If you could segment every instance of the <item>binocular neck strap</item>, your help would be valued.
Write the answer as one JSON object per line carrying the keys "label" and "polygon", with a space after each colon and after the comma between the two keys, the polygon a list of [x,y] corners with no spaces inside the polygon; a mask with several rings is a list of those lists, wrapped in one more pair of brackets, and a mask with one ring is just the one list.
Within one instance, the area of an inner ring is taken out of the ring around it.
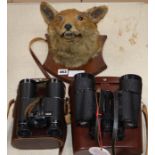
{"label": "binocular neck strap", "polygon": [[119,113],[119,109],[118,96],[118,92],[117,92],[115,93],[114,94],[114,121],[113,126],[112,141],[112,155],[116,155],[115,147],[115,143],[117,139],[118,127],[119,115],[118,111]]}

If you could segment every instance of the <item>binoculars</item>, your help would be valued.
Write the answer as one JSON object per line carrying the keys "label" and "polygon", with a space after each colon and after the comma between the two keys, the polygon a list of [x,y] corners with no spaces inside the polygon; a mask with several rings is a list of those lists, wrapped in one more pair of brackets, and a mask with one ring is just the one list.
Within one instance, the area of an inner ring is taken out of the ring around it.
{"label": "binoculars", "polygon": [[[141,77],[137,75],[131,74],[125,75],[119,78],[117,83],[108,83],[108,81],[104,82],[104,81],[100,82],[96,81],[97,78],[90,74],[86,73],[80,73],[75,76],[73,84],[70,89],[70,95],[72,99],[71,102],[73,114],[72,124],[73,136],[73,147],[76,152],[83,150],[84,154],[91,154],[86,151],[90,147],[97,146],[102,147],[102,141],[110,141],[106,143],[109,144],[113,147],[110,151],[112,155],[116,155],[115,145],[116,141],[121,142],[126,141],[127,137],[128,137],[127,132],[128,130],[132,131],[133,130],[139,130],[140,125],[139,125],[141,106],[142,81]],[[77,134],[82,134],[80,139]],[[81,141],[82,145],[79,145]],[[78,154],[82,154],[82,152]],[[133,153],[129,153],[130,155]]]}
{"label": "binoculars", "polygon": [[[138,115],[140,111],[141,97],[142,81],[140,77],[136,75],[126,75],[121,77],[120,80],[120,90],[117,91],[113,93],[111,91],[107,90],[106,91],[101,89],[100,92],[96,92],[95,89],[95,79],[92,75],[84,73],[82,73],[75,76],[75,120],[77,125],[85,126],[90,126],[91,124],[94,126],[92,122],[97,119],[96,118],[97,103],[98,105],[100,114],[104,117],[102,118],[101,119],[101,126],[103,130],[103,131],[107,132],[108,131],[112,131],[113,124],[114,118],[114,108],[115,102],[118,102],[119,110],[118,108],[119,118],[119,128],[125,127],[129,127],[132,128],[137,127],[138,123]],[[116,95],[117,93],[117,97],[114,101],[114,95]]]}
{"label": "binoculars", "polygon": [[18,135],[22,137],[26,137],[32,135],[33,133],[30,129],[37,128],[47,128],[47,133],[49,136],[56,137],[61,137],[63,136],[63,132],[62,128],[64,123],[65,123],[64,116],[64,105],[65,89],[65,85],[60,81],[56,79],[52,79],[47,82],[46,87],[45,95],[41,97],[37,97],[37,89],[36,85],[37,85],[35,81],[31,79],[25,79],[20,82],[19,89],[20,101],[18,127]]}
{"label": "binoculars", "polygon": [[25,79],[20,81],[17,92],[17,96],[14,111],[14,124],[12,138],[12,145],[17,148],[24,149],[46,149],[59,148],[63,146],[65,142],[67,129],[66,125],[64,108],[66,99],[65,96],[66,90],[65,86],[63,82],[59,80],[54,78],[55,79]]}
{"label": "binoculars", "polygon": [[[141,114],[140,115],[141,107],[142,79],[139,75],[129,74],[125,75],[119,78],[117,77],[111,78],[95,77],[88,73],[80,73],[75,75],[73,81],[69,86],[69,94],[71,109],[71,122],[72,130],[73,148],[74,154],[79,155],[83,154],[87,155],[91,154],[89,150],[93,147],[106,148],[111,155],[140,155],[142,151],[142,147]],[[57,79],[42,80],[38,81],[34,79],[25,79],[20,81],[17,94],[17,97],[14,114],[15,120],[13,134],[13,146],[20,148],[25,148],[38,149],[38,145],[42,143],[43,148],[52,148],[61,147],[64,145],[66,137],[66,132],[65,111],[64,113],[66,88],[63,82]]]}

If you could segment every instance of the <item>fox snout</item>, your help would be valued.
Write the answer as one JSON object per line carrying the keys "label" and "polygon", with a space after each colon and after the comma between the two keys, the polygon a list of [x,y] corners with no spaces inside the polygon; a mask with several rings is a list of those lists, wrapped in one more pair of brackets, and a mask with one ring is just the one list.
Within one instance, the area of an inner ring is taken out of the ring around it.
{"label": "fox snout", "polygon": [[74,33],[71,31],[72,27],[73,26],[69,23],[68,23],[64,25],[65,31],[63,34],[63,37],[67,39],[68,37],[68,39],[72,39],[74,37]]}
{"label": "fox snout", "polygon": [[74,24],[69,23],[65,23],[67,24],[64,24],[63,28],[62,32],[63,31],[61,35],[62,38],[63,36],[63,38],[68,40],[72,40],[76,38],[76,39],[82,37],[81,33],[79,33],[81,32],[77,30]]}
{"label": "fox snout", "polygon": [[69,31],[72,27],[73,26],[69,23],[68,23],[64,25],[64,28],[67,30],[65,31]]}

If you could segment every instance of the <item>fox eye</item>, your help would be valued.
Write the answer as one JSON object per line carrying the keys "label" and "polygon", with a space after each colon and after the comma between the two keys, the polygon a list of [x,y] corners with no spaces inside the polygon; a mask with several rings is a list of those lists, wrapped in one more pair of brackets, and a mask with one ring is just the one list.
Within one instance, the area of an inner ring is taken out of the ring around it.
{"label": "fox eye", "polygon": [[80,15],[76,17],[78,18],[77,19],[80,21],[82,21],[84,18]]}

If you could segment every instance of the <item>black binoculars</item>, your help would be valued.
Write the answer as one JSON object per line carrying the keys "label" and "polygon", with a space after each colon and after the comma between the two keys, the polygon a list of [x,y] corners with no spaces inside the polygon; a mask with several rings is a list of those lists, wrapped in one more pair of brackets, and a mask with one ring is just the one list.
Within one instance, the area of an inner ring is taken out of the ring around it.
{"label": "black binoculars", "polygon": [[56,137],[61,137],[63,136],[63,132],[62,128],[63,128],[65,122],[64,115],[64,105],[65,89],[65,84],[57,79],[51,79],[46,82],[45,91],[44,95],[38,96],[37,87],[38,83],[34,80],[30,79],[23,79],[19,84],[19,92],[20,100],[18,124],[18,132],[17,134],[21,137],[27,137],[32,135],[33,134],[32,130],[35,129],[43,129],[47,128],[47,133],[49,136]]}
{"label": "black binoculars", "polygon": [[[89,134],[92,138],[97,139],[98,131],[98,126],[100,126],[102,133],[110,132],[113,137],[115,128],[117,128],[115,135],[115,139],[121,140],[125,137],[124,132],[126,128],[135,128],[138,126],[138,122],[141,104],[142,82],[141,77],[136,75],[130,74],[122,76],[119,80],[120,85],[118,90],[114,92],[107,90],[101,90],[97,93],[95,86],[95,79],[93,75],[86,73],[79,73],[74,78],[74,102],[75,104],[74,109],[75,113],[74,114],[75,122],[77,126],[85,127],[89,128]],[[98,118],[100,123],[98,125]]]}
{"label": "black binoculars", "polygon": [[[14,115],[15,120],[12,141],[13,145],[18,148],[26,148],[39,149],[38,144],[43,143],[42,148],[54,148],[61,147],[64,145],[66,137],[66,131],[65,110],[71,111],[73,146],[73,151],[78,153],[89,154],[89,148],[96,146],[112,147],[108,151],[112,152],[112,155],[123,154],[125,152],[129,152],[126,154],[134,154],[139,155],[141,151],[141,114],[140,116],[141,106],[142,80],[140,76],[132,74],[128,74],[121,77],[106,77],[107,81],[104,81],[105,77],[95,77],[91,74],[87,73],[80,73],[75,75],[73,80],[69,87],[69,95],[70,107],[66,107],[68,103],[65,97],[66,91],[64,83],[57,79],[25,79],[20,81],[18,89]],[[138,133],[138,138],[133,138],[137,135]],[[122,150],[122,154],[118,152]],[[114,142],[119,141],[118,144]]]}

